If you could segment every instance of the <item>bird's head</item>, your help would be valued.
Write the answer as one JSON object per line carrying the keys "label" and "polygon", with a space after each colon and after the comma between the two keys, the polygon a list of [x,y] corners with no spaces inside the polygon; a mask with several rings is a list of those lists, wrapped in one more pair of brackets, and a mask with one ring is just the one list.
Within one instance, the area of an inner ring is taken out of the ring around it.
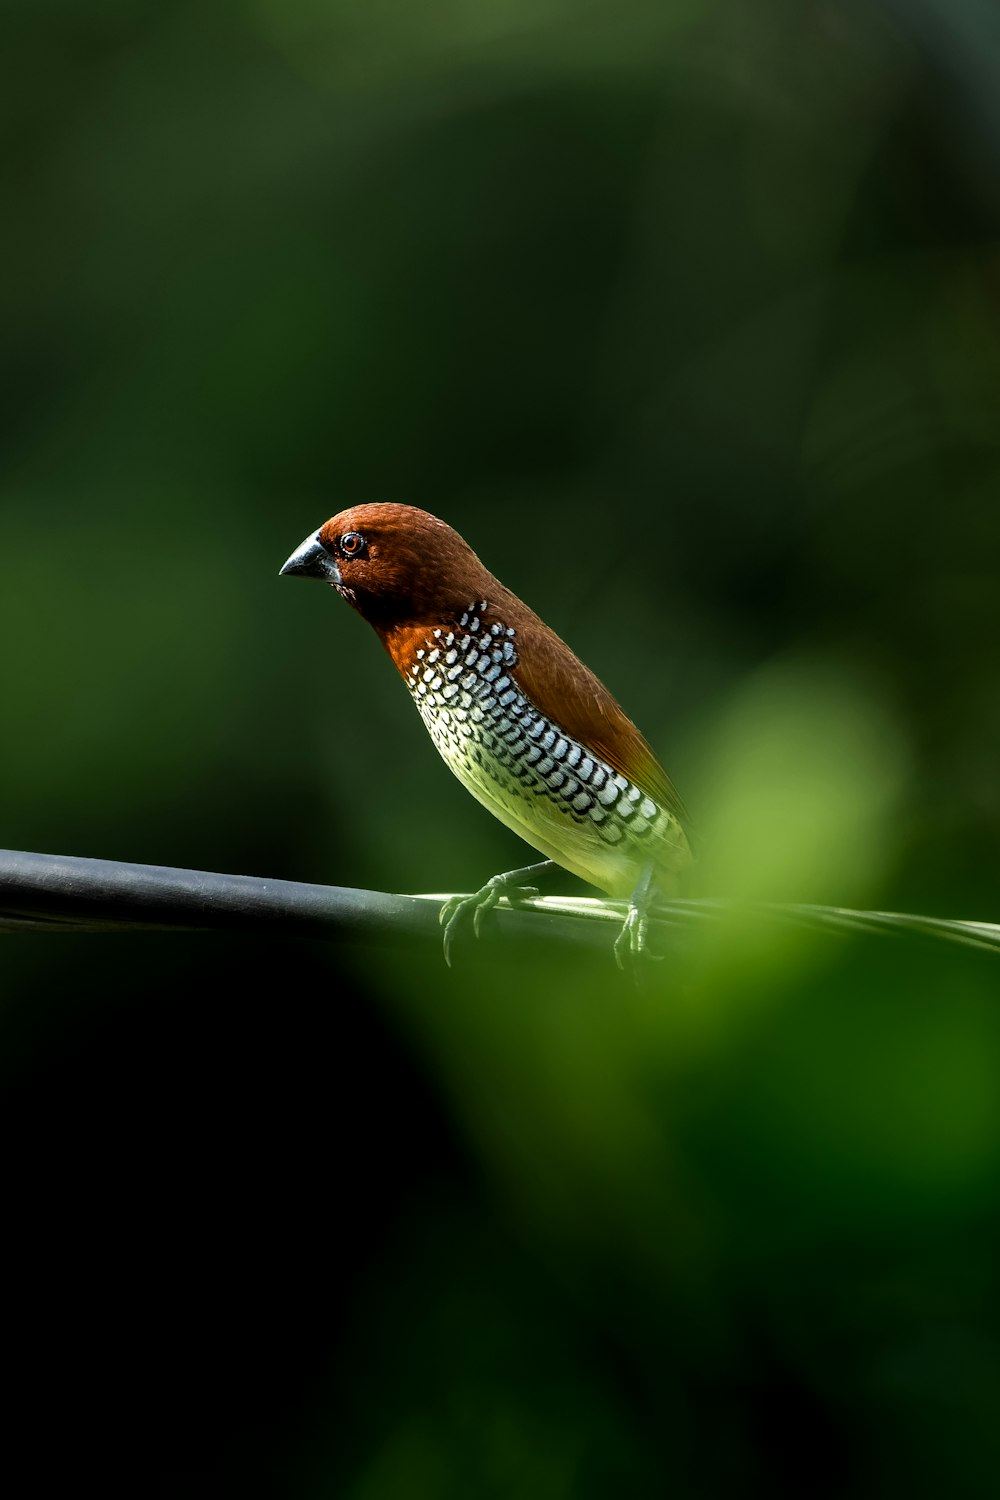
{"label": "bird's head", "polygon": [[381,503],[354,506],[331,518],[294,551],[279,573],[316,578],[331,585],[368,621],[382,632],[468,607],[471,600],[499,587],[473,551],[449,525],[421,509],[399,504]]}

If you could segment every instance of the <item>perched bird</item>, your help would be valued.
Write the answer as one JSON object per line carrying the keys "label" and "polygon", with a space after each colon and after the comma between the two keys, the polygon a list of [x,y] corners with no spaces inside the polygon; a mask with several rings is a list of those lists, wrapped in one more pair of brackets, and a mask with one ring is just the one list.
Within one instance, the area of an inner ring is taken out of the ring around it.
{"label": "perched bird", "polygon": [[441,756],[468,791],[497,818],[547,857],[544,863],[493,877],[476,895],[452,899],[442,908],[446,960],[457,924],[471,911],[477,934],[482,913],[506,893],[514,900],[519,889],[554,861],[614,897],[629,897],[629,912],[614,948],[619,963],[642,949],[650,900],[691,860],[685,808],[651,748],[602,683],[537,615],[491,574],[464,540],[448,524],[420,509],[397,503],[355,505],[330,519],[296,549],[279,572],[325,580],[372,625],[403,678]]}

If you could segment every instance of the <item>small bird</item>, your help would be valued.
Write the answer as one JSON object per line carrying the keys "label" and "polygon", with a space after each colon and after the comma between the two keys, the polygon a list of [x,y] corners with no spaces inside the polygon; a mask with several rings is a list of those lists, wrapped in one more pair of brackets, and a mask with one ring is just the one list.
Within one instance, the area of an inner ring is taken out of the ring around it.
{"label": "small bird", "polygon": [[601,682],[529,607],[491,575],[466,542],[446,523],[417,507],[378,502],[354,506],[328,520],[293,552],[279,573],[325,580],[374,628],[404,680],[440,755],[469,792],[503,823],[545,856],[545,862],[495,876],[474,896],[452,898],[441,910],[446,961],[457,925],[471,912],[477,935],[481,916],[504,894],[515,901],[531,880],[556,863],[612,896],[629,898],[629,911],[613,950],[620,967],[643,949],[650,901],[691,861],[686,810],[648,743]]}

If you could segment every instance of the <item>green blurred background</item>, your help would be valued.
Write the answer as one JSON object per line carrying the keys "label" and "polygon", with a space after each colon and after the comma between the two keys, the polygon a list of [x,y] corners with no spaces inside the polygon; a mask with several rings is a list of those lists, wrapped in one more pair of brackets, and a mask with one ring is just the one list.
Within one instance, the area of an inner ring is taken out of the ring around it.
{"label": "green blurred background", "polygon": [[[399,890],[468,890],[525,854],[446,774],[373,635],[330,592],[276,578],[290,550],[330,514],[361,499],[407,500],[439,513],[598,670],[657,747],[702,828],[701,891],[1000,918],[998,480],[1000,476],[1000,14],[987,0],[592,0],[379,0],[6,0],[0,53],[5,267],[0,284],[0,628],[6,643],[1,778],[5,846]],[[658,969],[639,994],[592,958],[549,964],[462,948],[456,967],[319,944],[201,937],[11,938],[5,943],[0,1078],[8,1154],[7,1347],[40,1470],[61,1456],[143,1494],[396,1497],[884,1494],[887,1489],[991,1495],[1000,1460],[1000,972],[986,956],[733,924]]]}

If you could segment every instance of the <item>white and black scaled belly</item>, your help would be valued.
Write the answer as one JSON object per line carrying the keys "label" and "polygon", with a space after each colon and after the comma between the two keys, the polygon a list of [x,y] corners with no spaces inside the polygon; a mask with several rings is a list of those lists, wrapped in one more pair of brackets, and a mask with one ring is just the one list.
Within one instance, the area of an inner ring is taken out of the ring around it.
{"label": "white and black scaled belly", "polygon": [[512,675],[517,662],[516,630],[498,621],[486,624],[487,602],[479,602],[462,614],[457,627],[432,629],[410,663],[406,679],[421,716],[444,760],[466,787],[493,814],[532,845],[588,881],[614,894],[627,894],[675,820],[650,797],[565,732],[522,693]]}

